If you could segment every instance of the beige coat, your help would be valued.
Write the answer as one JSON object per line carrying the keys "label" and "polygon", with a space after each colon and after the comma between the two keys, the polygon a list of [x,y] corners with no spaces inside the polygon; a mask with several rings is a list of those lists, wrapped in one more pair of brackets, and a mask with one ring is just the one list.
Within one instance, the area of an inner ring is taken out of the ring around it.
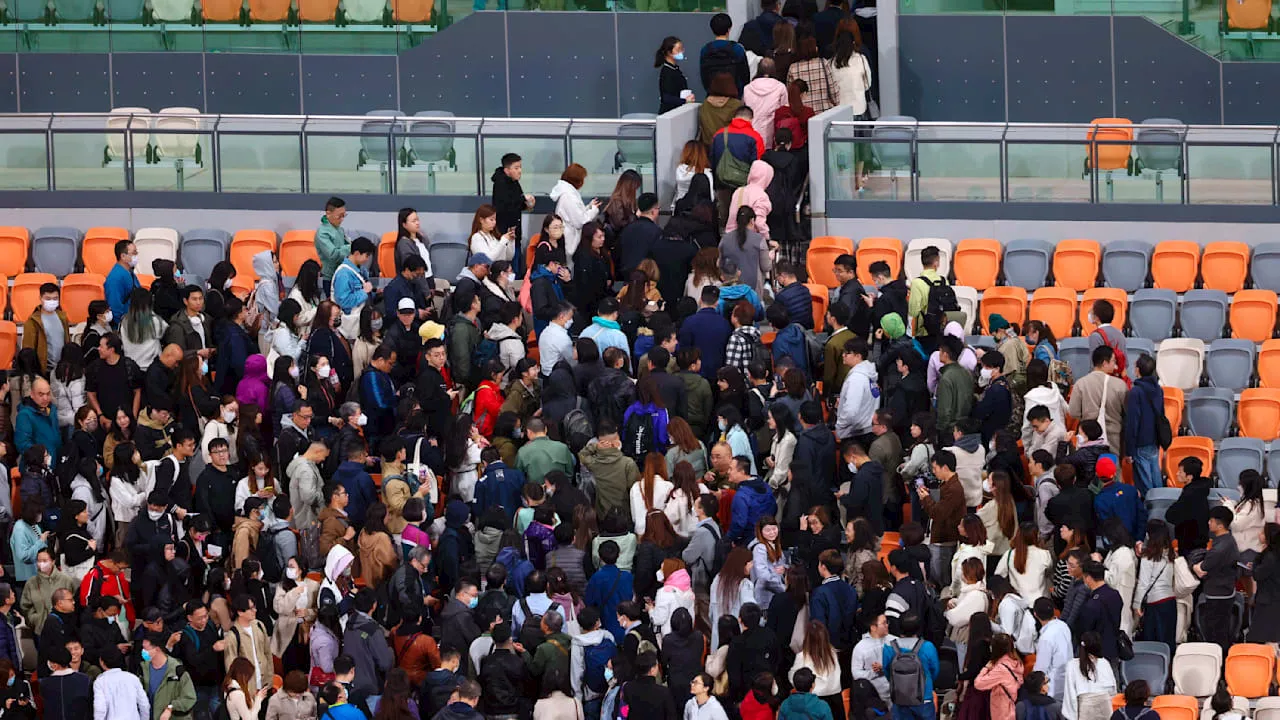
{"label": "beige coat", "polygon": [[[1127,387],[1123,379],[1108,375],[1098,370],[1094,370],[1087,375],[1077,380],[1072,390],[1068,406],[1068,413],[1079,421],[1097,419],[1100,408],[1104,409],[1105,421],[1104,432],[1112,452],[1118,455],[1121,453],[1125,404],[1127,393]],[[1106,395],[1104,408],[1104,388]]]}
{"label": "beige coat", "polygon": [[262,687],[270,687],[274,673],[274,667],[271,648],[271,641],[262,622],[255,619],[250,630],[242,627],[237,623],[225,634],[224,661],[225,669],[229,670],[232,663],[237,657],[244,657],[255,663],[258,670],[258,683],[251,689],[255,692]]}
{"label": "beige coat", "polygon": [[281,657],[295,636],[297,628],[301,620],[295,613],[300,604],[307,609],[307,617],[313,619],[316,594],[319,586],[317,582],[304,580],[289,591],[284,590],[283,585],[278,585],[273,600],[273,609],[277,618],[270,645],[272,656]]}

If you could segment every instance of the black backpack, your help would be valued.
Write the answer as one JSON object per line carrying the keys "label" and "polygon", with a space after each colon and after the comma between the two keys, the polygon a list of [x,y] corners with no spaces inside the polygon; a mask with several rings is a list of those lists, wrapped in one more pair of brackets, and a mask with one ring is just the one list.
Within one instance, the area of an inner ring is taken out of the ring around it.
{"label": "black backpack", "polygon": [[[535,650],[545,639],[541,629],[542,614],[535,614],[531,611],[526,598],[520,598],[519,603],[524,614],[524,619],[519,631],[518,639],[527,653],[532,654]],[[559,611],[561,606],[553,601],[546,611]]]}
{"label": "black backpack", "polygon": [[935,281],[922,277],[928,288],[927,304],[923,318],[924,328],[928,335],[937,336],[941,335],[946,322],[948,312],[958,312],[960,308],[953,287],[949,285],[945,279],[941,278]]}
{"label": "black backpack", "polygon": [[732,542],[724,536],[718,525],[713,524],[714,530],[709,529],[714,539],[714,550],[711,565],[708,569],[708,578],[713,578],[719,574],[724,565],[727,556],[732,547]]}
{"label": "black backpack", "polygon": [[709,50],[701,59],[700,71],[703,77],[714,78],[717,73],[725,73],[731,76],[736,82],[738,78],[738,70],[740,59],[734,51],[737,46],[737,43],[724,43]]}
{"label": "black backpack", "polygon": [[276,543],[276,537],[282,532],[292,532],[288,526],[276,529],[264,531],[258,546],[259,550],[258,555],[263,577],[268,583],[279,583],[284,573],[284,561],[279,556]]}
{"label": "black backpack", "polygon": [[650,413],[638,411],[632,414],[625,424],[622,451],[626,455],[638,463],[643,462],[643,458],[655,448],[655,436],[654,417]]}

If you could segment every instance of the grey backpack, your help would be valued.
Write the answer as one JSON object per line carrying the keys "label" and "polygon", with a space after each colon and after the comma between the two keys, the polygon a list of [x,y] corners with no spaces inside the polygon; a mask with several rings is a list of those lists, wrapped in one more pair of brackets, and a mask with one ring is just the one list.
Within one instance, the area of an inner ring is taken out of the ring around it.
{"label": "grey backpack", "polygon": [[891,644],[896,654],[890,664],[891,701],[894,705],[903,707],[918,706],[925,703],[924,692],[924,669],[918,653],[924,641],[918,639],[910,650],[902,650],[897,639]]}

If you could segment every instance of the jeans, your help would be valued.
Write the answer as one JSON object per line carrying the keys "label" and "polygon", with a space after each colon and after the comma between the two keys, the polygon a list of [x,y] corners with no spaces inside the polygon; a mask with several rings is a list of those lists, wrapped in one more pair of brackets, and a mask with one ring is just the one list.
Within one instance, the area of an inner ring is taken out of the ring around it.
{"label": "jeans", "polygon": [[216,686],[195,686],[197,702],[192,714],[198,720],[208,720],[213,717],[221,703],[221,694]]}
{"label": "jeans", "polygon": [[1169,648],[1170,653],[1174,653],[1176,649],[1177,623],[1177,603],[1173,597],[1163,601],[1144,605],[1144,612],[1142,620],[1142,626],[1137,639],[1145,641],[1165,643]]}
{"label": "jeans", "polygon": [[894,704],[891,708],[891,712],[893,720],[934,720],[936,716],[936,710],[934,704],[931,702],[915,706],[902,706]]}
{"label": "jeans", "polygon": [[1143,446],[1134,449],[1131,454],[1134,470],[1135,482],[1140,494],[1144,497],[1149,490],[1164,486],[1160,465],[1158,446]]}
{"label": "jeans", "polygon": [[932,556],[932,563],[931,572],[933,579],[940,588],[945,588],[951,584],[952,580],[951,569],[952,559],[956,551],[956,545],[952,544],[945,545],[931,544]]}
{"label": "jeans", "polygon": [[601,712],[603,697],[590,700],[585,700],[583,704],[584,710],[584,716],[585,720],[598,720]]}

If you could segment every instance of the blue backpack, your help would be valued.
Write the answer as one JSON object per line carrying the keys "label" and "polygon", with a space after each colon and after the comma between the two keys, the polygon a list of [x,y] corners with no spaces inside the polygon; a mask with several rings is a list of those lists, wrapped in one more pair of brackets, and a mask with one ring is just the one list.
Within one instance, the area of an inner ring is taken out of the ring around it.
{"label": "blue backpack", "polygon": [[605,678],[604,671],[609,662],[617,656],[617,648],[612,638],[606,636],[599,644],[584,647],[584,684],[595,693],[604,694],[608,689],[608,683]]}

